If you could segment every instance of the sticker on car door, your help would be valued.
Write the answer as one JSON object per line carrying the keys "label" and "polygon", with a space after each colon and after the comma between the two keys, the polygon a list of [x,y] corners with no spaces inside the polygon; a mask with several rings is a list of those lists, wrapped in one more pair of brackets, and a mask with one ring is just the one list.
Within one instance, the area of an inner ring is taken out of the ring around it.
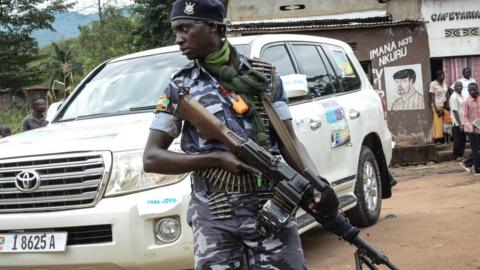
{"label": "sticker on car door", "polygon": [[295,119],[295,124],[297,128],[297,134],[303,134],[309,131],[309,122],[310,118],[306,117],[305,118]]}
{"label": "sticker on car door", "polygon": [[338,147],[344,146],[351,145],[350,132],[345,114],[344,108],[339,105],[336,101],[330,101],[321,103],[324,108],[325,115],[327,120],[327,124],[331,134],[331,139],[330,143],[331,149],[340,148]]}

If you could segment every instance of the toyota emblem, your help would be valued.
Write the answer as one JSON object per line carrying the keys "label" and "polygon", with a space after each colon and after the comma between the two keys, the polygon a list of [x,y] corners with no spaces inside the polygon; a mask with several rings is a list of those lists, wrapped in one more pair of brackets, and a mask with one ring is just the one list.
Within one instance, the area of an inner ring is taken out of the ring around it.
{"label": "toyota emblem", "polygon": [[18,190],[22,191],[23,192],[32,192],[36,190],[40,185],[40,178],[39,174],[35,171],[31,170],[24,170],[17,174],[15,180],[15,184]]}

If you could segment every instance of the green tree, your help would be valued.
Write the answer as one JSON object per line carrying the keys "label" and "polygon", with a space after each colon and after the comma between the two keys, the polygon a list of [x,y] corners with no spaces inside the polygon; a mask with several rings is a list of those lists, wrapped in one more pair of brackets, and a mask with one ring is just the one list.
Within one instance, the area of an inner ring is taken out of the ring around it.
{"label": "green tree", "polygon": [[[80,56],[84,65],[85,71],[89,71],[102,62],[108,59],[118,56],[134,52],[135,48],[133,44],[133,39],[132,35],[133,27],[132,20],[128,17],[123,15],[124,10],[111,6],[106,6],[103,11],[103,15],[102,24],[98,21],[93,22],[90,26],[80,26],[80,35],[78,39]],[[104,48],[102,45],[102,39],[105,46]]]}
{"label": "green tree", "polygon": [[66,12],[73,4],[67,4],[64,0],[0,0],[0,88],[15,90],[38,82],[39,78],[38,72],[28,64],[38,58],[38,47],[36,42],[30,35],[33,31],[41,29],[47,29],[54,30],[52,26],[56,13]]}
{"label": "green tree", "polygon": [[169,19],[174,0],[135,0],[135,3],[132,9],[135,27],[133,33],[135,46],[141,50],[154,48],[174,44],[174,37],[172,33]]}
{"label": "green tree", "polygon": [[49,70],[53,71],[53,75],[51,75],[49,82],[49,86],[51,98],[54,100],[57,98],[54,89],[58,89],[55,86],[59,84],[64,96],[60,98],[65,98],[73,89],[75,85],[74,78],[74,73],[78,73],[83,74],[82,65],[81,63],[75,60],[76,53],[73,49],[69,42],[62,42],[61,44],[53,43],[51,44],[53,51],[49,56],[47,65]]}

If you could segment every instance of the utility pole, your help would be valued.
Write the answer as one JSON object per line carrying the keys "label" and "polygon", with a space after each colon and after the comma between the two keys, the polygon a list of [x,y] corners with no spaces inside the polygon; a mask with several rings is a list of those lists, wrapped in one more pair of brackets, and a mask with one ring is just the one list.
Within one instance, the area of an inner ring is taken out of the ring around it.
{"label": "utility pole", "polygon": [[103,8],[101,4],[101,0],[97,0],[98,6],[98,10],[100,25],[100,41],[102,61],[106,60],[106,51],[104,37],[104,24],[103,11],[102,13]]}

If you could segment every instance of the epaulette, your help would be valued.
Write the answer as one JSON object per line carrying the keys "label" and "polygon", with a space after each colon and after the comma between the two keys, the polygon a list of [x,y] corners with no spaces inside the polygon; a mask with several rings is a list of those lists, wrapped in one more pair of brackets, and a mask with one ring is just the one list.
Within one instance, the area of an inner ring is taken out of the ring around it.
{"label": "epaulette", "polygon": [[172,79],[172,80],[179,75],[184,72],[193,69],[196,65],[194,61],[190,61],[189,63],[182,67],[176,70],[171,74],[170,79]]}

